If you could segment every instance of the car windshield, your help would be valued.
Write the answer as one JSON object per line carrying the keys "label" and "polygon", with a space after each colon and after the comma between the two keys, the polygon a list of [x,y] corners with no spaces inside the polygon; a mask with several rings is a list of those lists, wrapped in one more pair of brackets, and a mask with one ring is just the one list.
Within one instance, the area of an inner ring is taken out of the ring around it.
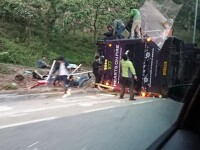
{"label": "car windshield", "polygon": [[171,128],[175,126],[182,110],[187,105],[185,97],[190,89],[199,86],[194,80],[199,76],[200,56],[200,4],[198,0],[193,1],[179,0],[63,0],[1,0],[0,5],[0,149],[5,150],[133,150],[143,150],[148,148]]}

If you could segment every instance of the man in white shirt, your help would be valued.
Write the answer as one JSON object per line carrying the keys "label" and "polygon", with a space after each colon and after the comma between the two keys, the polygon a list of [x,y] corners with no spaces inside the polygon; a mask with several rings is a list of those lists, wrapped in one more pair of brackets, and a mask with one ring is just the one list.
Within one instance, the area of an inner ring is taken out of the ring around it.
{"label": "man in white shirt", "polygon": [[65,61],[63,57],[59,57],[57,60],[57,65],[56,63],[55,69],[53,73],[53,75],[56,71],[60,71],[59,72],[58,78],[59,80],[64,82],[64,92],[65,90],[63,97],[64,98],[65,98],[69,95],[71,94],[68,92],[69,80],[67,79],[69,74],[68,69],[67,71],[67,66],[70,64],[66,61]]}

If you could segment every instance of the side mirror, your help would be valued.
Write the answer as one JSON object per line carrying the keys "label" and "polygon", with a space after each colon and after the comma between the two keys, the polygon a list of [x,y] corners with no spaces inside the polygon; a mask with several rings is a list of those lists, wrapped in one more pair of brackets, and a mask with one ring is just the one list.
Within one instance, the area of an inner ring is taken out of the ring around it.
{"label": "side mirror", "polygon": [[185,85],[181,85],[170,87],[168,91],[168,97],[176,101],[180,102],[184,102],[184,98],[190,88],[194,86],[193,84],[183,84]]}

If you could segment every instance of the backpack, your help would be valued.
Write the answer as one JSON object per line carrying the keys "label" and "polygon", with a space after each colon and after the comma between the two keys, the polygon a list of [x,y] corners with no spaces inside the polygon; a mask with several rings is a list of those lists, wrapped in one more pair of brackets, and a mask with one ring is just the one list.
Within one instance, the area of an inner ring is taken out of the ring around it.
{"label": "backpack", "polygon": [[129,20],[125,27],[125,29],[129,32],[131,32],[132,24],[133,24],[133,20]]}

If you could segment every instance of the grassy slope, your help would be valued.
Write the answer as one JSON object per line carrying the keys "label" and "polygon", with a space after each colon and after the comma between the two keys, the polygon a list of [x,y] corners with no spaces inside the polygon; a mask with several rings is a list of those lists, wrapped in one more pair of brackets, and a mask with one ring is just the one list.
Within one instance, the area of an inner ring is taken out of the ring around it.
{"label": "grassy slope", "polygon": [[[37,37],[32,35],[30,42],[21,42],[18,37],[20,35],[24,35],[20,25],[12,24],[11,24],[0,21],[0,63],[9,63],[27,66],[35,66],[38,59],[39,59],[43,56],[42,55],[46,56],[47,59],[49,63],[54,59],[61,55],[65,57],[70,63],[74,63],[78,64],[82,63],[85,65],[90,65],[93,60],[95,52],[96,46],[93,41],[93,37],[91,33],[89,34],[75,33],[77,34],[69,33],[67,35],[63,35],[66,37],[62,37],[59,35],[54,35],[53,39],[50,41],[48,45],[43,43],[41,39],[38,35]],[[8,54],[3,54],[4,52],[8,52]]]}

